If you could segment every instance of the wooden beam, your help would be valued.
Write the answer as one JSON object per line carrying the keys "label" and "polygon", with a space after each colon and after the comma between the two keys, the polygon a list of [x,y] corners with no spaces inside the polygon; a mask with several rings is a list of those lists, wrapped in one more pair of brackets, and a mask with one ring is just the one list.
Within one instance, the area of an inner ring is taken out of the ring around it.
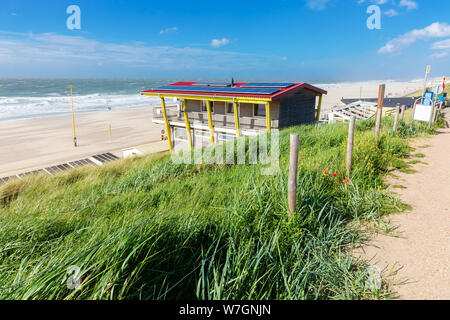
{"label": "wooden beam", "polygon": [[171,135],[171,129],[169,124],[168,121],[166,110],[165,101],[163,97],[161,97],[160,100],[161,100],[161,104],[163,115],[165,126],[167,137],[168,139],[169,149],[171,153],[173,150],[172,140]]}

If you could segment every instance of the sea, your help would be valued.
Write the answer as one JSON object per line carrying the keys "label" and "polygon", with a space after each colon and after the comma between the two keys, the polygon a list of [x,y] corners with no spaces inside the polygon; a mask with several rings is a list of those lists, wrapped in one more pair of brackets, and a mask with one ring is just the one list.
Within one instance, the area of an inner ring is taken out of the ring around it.
{"label": "sea", "polygon": [[159,99],[140,95],[140,91],[176,82],[174,79],[36,79],[0,79],[0,121],[70,114],[72,109],[69,85],[73,85],[73,96],[75,113],[88,112],[122,108],[127,108],[160,105]]}
{"label": "sea", "polygon": [[[41,79],[37,78],[29,79],[22,79],[0,78],[0,121],[70,114],[72,109],[69,85],[74,85],[73,96],[75,113],[78,113],[117,109],[160,105],[159,99],[140,95],[141,91],[180,81],[180,79],[122,79],[60,79]],[[317,83],[309,82],[324,89],[338,88],[346,84],[327,82]],[[247,79],[247,81],[273,82],[273,79]],[[208,81],[224,82],[224,79],[208,79]],[[286,79],[279,79],[275,82],[293,82]],[[205,81],[205,79],[195,79],[192,81]],[[370,81],[371,84],[377,81]]]}

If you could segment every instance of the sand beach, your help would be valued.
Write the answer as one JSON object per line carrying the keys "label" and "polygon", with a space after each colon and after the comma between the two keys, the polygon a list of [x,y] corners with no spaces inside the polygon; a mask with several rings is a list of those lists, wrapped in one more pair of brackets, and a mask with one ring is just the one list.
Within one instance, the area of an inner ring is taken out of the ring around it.
{"label": "sand beach", "polygon": [[[75,160],[105,152],[113,152],[120,156],[123,148],[131,147],[141,144],[160,140],[160,126],[152,123],[152,107],[129,108],[119,109],[107,112],[103,111],[76,114],[76,133],[78,141],[78,147],[74,148],[73,141],[72,115],[66,115],[6,121],[0,121],[0,176],[7,176],[21,173],[68,161]],[[109,122],[112,126],[110,138],[108,131]]]}
{"label": "sand beach", "polygon": [[[106,152],[112,152],[121,157],[122,149],[156,141],[160,141],[160,125],[152,123],[152,106],[143,107],[115,109],[111,111],[76,113],[76,133],[78,140],[78,148],[73,146],[72,114],[27,119],[0,121],[0,177],[23,173],[29,171]],[[327,95],[323,97],[322,113],[326,113],[334,106],[339,104],[342,97],[349,98],[358,98],[360,94],[364,98],[372,98],[377,96],[379,83],[386,83],[386,97],[399,97],[421,89],[424,83],[417,81],[406,82],[380,81],[371,81],[369,82],[316,85],[328,91]],[[108,133],[108,126],[110,122],[112,126],[112,138]]]}

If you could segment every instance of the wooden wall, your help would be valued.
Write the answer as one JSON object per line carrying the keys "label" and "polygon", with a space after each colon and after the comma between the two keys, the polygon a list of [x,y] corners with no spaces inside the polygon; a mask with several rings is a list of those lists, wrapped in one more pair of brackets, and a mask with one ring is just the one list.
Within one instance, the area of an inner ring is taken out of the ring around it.
{"label": "wooden wall", "polygon": [[314,123],[315,119],[315,111],[316,97],[314,93],[305,90],[301,90],[301,91],[283,98],[282,98],[280,102],[279,117],[279,128],[282,128],[300,124]]}

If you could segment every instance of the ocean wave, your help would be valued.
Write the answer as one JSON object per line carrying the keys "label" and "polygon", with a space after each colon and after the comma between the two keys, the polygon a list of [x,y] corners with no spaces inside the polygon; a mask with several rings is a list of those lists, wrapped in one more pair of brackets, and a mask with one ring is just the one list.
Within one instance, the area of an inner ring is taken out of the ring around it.
{"label": "ocean wave", "polygon": [[[59,96],[53,95],[44,97],[0,97],[0,120],[6,120],[57,115],[71,113],[72,104],[70,96]],[[138,94],[111,95],[95,94],[73,96],[75,112],[87,112],[114,109],[128,108],[159,105],[160,102],[158,98],[142,96]]]}

